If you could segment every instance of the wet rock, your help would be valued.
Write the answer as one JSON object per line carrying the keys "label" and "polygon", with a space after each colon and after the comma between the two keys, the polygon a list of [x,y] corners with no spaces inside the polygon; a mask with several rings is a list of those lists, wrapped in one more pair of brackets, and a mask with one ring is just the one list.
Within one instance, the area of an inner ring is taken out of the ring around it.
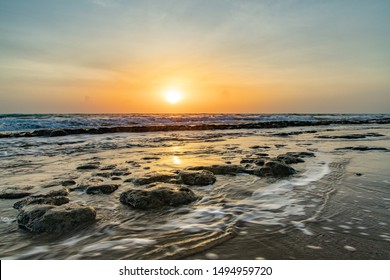
{"label": "wet rock", "polygon": [[159,160],[160,158],[161,157],[156,157],[153,156],[149,157],[145,157],[141,159],[143,160]]}
{"label": "wet rock", "polygon": [[315,154],[311,152],[288,152],[288,153],[280,155],[277,158],[278,161],[282,161],[287,164],[294,164],[303,162],[305,161],[301,158],[311,157],[315,157]]}
{"label": "wet rock", "polygon": [[125,170],[116,170],[112,171],[110,175],[113,176],[126,176],[131,174],[132,173],[127,170],[127,169]]}
{"label": "wet rock", "polygon": [[101,168],[100,170],[104,171],[108,170],[112,170],[116,168],[118,166],[115,164],[111,164],[113,165],[108,165]]}
{"label": "wet rock", "polygon": [[122,178],[120,177],[111,177],[111,180],[116,181],[122,180]]}
{"label": "wet rock", "polygon": [[61,182],[61,185],[65,187],[68,186],[74,185],[77,183],[73,180],[68,180]]}
{"label": "wet rock", "polygon": [[65,188],[62,188],[62,189],[50,191],[50,192],[46,194],[42,194],[33,196],[32,197],[36,198],[41,197],[45,198],[50,197],[63,196],[67,196],[69,193],[69,189]]}
{"label": "wet rock", "polygon": [[49,136],[51,137],[66,136],[69,134],[64,130],[53,130],[51,131]]}
{"label": "wet rock", "polygon": [[111,175],[111,173],[107,172],[100,172],[98,173],[94,173],[93,176],[101,177],[105,178],[109,178]]}
{"label": "wet rock", "polygon": [[179,181],[187,185],[194,185],[203,186],[210,185],[215,183],[216,179],[215,175],[211,172],[206,170],[201,170],[203,171],[181,171],[179,174]]}
{"label": "wet rock", "polygon": [[26,190],[19,189],[15,188],[9,188],[0,192],[0,199],[17,199],[32,195],[32,193]]}
{"label": "wet rock", "polygon": [[194,192],[189,189],[185,187],[177,187],[157,186],[146,189],[133,189],[122,193],[120,197],[120,201],[125,204],[129,205],[134,208],[148,210],[146,209],[160,208],[166,206],[177,206],[190,203],[198,199]]}
{"label": "wet rock", "polygon": [[69,203],[70,199],[65,196],[56,196],[54,197],[29,197],[17,202],[13,205],[13,208],[18,209],[20,209],[28,205],[46,204],[49,205],[57,205],[57,206]]}
{"label": "wet rock", "polygon": [[90,186],[86,188],[86,193],[89,194],[110,194],[116,190],[118,189],[119,185],[115,184],[106,184],[108,185],[104,185]]}
{"label": "wet rock", "polygon": [[[240,161],[241,164],[248,164],[248,163],[257,165],[258,166],[263,166],[265,162],[265,159],[259,158],[245,158]],[[250,166],[248,165],[247,165],[245,166]]]}
{"label": "wet rock", "polygon": [[17,222],[20,227],[30,231],[38,233],[41,232],[55,232],[59,233],[74,230],[75,227],[95,221],[96,217],[96,213],[95,209],[91,207],[72,204],[73,205],[67,204],[59,206],[47,205],[44,204],[40,205],[29,205],[21,208],[17,217]]}
{"label": "wet rock", "polygon": [[387,148],[379,147],[375,147],[361,146],[357,146],[355,147],[351,147],[337,148],[334,150],[345,150],[362,151],[388,151],[388,149]]}
{"label": "wet rock", "polygon": [[78,165],[77,170],[89,170],[98,169],[99,167],[99,165],[95,164],[86,164],[84,165],[79,166]]}
{"label": "wet rock", "polygon": [[295,174],[296,172],[293,168],[282,162],[276,161],[269,161],[265,163],[264,167],[258,169],[253,172],[255,175],[262,176],[284,177],[286,177]]}
{"label": "wet rock", "polygon": [[143,177],[124,181],[126,182],[130,181],[132,182],[136,185],[145,185],[157,182],[168,183],[176,183],[177,181],[177,174],[170,172],[151,172],[144,175],[146,176]]}
{"label": "wet rock", "polygon": [[270,147],[268,146],[264,146],[257,145],[249,147],[251,149],[270,149]]}
{"label": "wet rock", "polygon": [[211,172],[216,175],[234,175],[240,173],[246,173],[246,169],[244,167],[237,165],[214,165],[210,166],[205,166],[191,167],[187,169],[190,170],[207,170]]}
{"label": "wet rock", "polygon": [[339,135],[323,135],[317,136],[317,138],[326,139],[363,139],[369,137],[380,137],[385,136],[385,135],[377,133],[366,133],[364,134],[357,134]]}

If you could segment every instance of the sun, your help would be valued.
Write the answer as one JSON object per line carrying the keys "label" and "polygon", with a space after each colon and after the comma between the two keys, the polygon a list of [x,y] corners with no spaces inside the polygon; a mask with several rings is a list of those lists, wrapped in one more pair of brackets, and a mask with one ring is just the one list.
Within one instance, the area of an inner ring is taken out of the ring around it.
{"label": "sun", "polygon": [[176,104],[181,101],[182,97],[182,93],[180,91],[176,90],[169,90],[165,92],[165,98],[167,102],[172,104]]}

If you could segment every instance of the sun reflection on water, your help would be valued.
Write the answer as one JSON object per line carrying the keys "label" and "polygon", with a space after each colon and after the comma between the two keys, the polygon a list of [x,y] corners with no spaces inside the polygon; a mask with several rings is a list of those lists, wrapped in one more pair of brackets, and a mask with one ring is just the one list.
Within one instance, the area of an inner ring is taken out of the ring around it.
{"label": "sun reflection on water", "polygon": [[181,161],[179,157],[178,156],[174,156],[173,155],[172,160],[173,163],[178,165],[181,164]]}

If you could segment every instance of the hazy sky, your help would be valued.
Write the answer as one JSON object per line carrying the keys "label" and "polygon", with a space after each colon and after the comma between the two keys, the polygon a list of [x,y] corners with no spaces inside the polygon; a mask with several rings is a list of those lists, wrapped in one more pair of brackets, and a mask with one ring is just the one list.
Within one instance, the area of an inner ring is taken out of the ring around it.
{"label": "hazy sky", "polygon": [[[274,113],[283,112],[335,112],[390,113],[390,0],[368,0],[285,1],[269,0],[55,0],[0,0],[0,113],[79,113],[222,112]],[[170,89],[182,92],[182,101],[174,105],[166,102],[163,95]]]}

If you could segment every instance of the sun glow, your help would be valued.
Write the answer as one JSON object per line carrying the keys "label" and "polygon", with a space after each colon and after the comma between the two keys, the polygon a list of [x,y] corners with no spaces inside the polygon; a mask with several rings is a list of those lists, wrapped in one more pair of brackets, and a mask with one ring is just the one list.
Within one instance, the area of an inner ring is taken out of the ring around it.
{"label": "sun glow", "polygon": [[176,104],[181,101],[182,97],[182,93],[180,91],[176,90],[168,90],[165,94],[165,98],[167,102],[172,104]]}

